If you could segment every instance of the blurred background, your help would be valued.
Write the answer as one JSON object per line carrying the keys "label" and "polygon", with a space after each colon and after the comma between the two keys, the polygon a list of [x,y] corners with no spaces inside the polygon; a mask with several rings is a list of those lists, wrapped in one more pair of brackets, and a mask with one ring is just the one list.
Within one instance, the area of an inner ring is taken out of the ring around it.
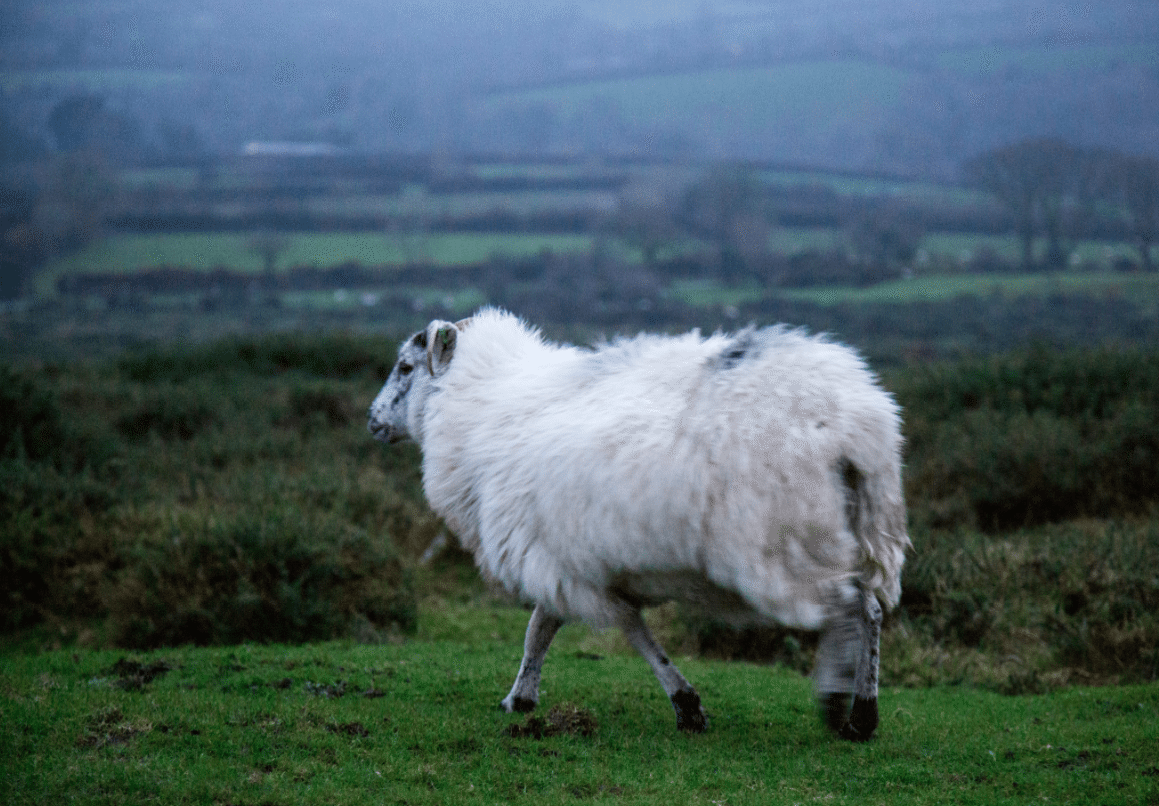
{"label": "blurred background", "polygon": [[16,356],[79,340],[90,351],[149,340],[316,327],[402,332],[442,311],[455,316],[489,301],[561,330],[712,327],[740,320],[786,319],[911,352],[985,351],[1034,338],[1139,340],[1156,336],[1153,242],[1159,222],[1159,9],[1153,3],[977,0],[955,4],[773,0],[728,3],[481,0],[148,3],[143,0],[18,1],[6,7],[0,33],[1,350]]}
{"label": "blurred background", "polygon": [[[902,604],[885,631],[882,680],[890,686],[968,682],[1012,693],[1159,677],[1159,255],[1159,5],[1149,1],[689,0],[251,0],[8,0],[0,14],[0,570],[4,634],[34,645],[130,646],[440,635],[449,624],[477,624],[489,596],[453,544],[431,565],[423,558],[443,529],[423,503],[417,450],[377,445],[365,433],[365,409],[393,362],[394,340],[436,318],[456,319],[487,303],[506,306],[556,337],[581,342],[642,330],[726,329],[781,321],[826,331],[865,352],[905,410],[906,488],[914,544]],[[782,630],[736,632],[669,608],[652,621],[672,651],[777,660],[807,671],[812,639]]]}

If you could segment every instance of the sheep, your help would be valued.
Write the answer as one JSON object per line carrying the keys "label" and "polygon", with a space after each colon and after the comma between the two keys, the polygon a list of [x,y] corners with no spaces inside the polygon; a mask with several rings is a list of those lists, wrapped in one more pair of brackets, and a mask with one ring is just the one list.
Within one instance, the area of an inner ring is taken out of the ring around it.
{"label": "sheep", "polygon": [[908,536],[900,477],[900,410],[854,350],[784,325],[702,337],[698,331],[675,337],[643,335],[586,349],[552,343],[512,314],[488,307],[461,323],[434,321],[400,346],[397,362],[369,410],[369,432],[387,444],[410,438],[421,447],[424,494],[486,576],[534,605],[514,686],[500,704],[507,712],[527,712],[537,707],[542,663],[555,634],[565,621],[581,620],[596,628],[616,625],[648,662],[672,703],[680,731],[702,732],[708,723],[699,695],[671,661],[642,620],[641,608],[676,600],[736,626],[774,623],[821,632],[814,678],[824,718],[839,736],[866,741],[877,727],[878,651],[883,608],[897,604]]}

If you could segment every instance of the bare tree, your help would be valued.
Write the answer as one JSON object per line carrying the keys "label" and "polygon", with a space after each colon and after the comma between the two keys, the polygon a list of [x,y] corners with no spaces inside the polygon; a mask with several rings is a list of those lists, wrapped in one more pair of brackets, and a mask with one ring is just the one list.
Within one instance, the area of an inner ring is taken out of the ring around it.
{"label": "bare tree", "polygon": [[46,245],[51,252],[60,252],[82,247],[103,237],[105,220],[117,211],[121,195],[117,175],[102,153],[95,150],[79,150],[56,155],[40,166],[38,177],[41,191],[33,217],[34,227],[44,235]]}
{"label": "bare tree", "polygon": [[1115,173],[1121,201],[1127,215],[1143,270],[1150,272],[1155,270],[1155,264],[1152,258],[1152,247],[1159,238],[1159,160],[1148,156],[1117,155]]}
{"label": "bare tree", "polygon": [[259,256],[262,260],[264,276],[268,279],[272,278],[276,271],[278,260],[291,244],[291,239],[283,233],[267,229],[252,233],[246,241],[247,250]]}
{"label": "bare tree", "polygon": [[716,250],[721,272],[727,276],[745,265],[745,252],[751,252],[753,234],[760,222],[767,242],[768,224],[765,209],[766,194],[754,170],[743,163],[724,163],[714,168],[703,178],[688,189],[681,205],[680,220],[691,232],[713,243]]}
{"label": "bare tree", "polygon": [[847,227],[847,240],[854,260],[860,269],[860,283],[868,284],[901,276],[912,264],[924,234],[922,227],[911,210],[895,205],[885,204],[865,211],[852,220]]}
{"label": "bare tree", "polygon": [[1034,252],[1035,236],[1041,232],[1046,238],[1047,248],[1043,263],[1047,268],[1059,268],[1065,264],[1073,247],[1073,214],[1080,191],[1082,154],[1078,149],[1057,138],[1033,138],[987,152],[966,162],[963,171],[969,181],[992,194],[1012,212],[1021,244],[1023,269],[1029,271],[1038,267]]}
{"label": "bare tree", "polygon": [[415,184],[403,190],[398,196],[398,212],[386,221],[385,227],[388,238],[398,249],[406,266],[429,265],[432,261],[431,224],[432,214],[429,196],[425,187]]}
{"label": "bare tree", "polygon": [[673,219],[671,209],[659,202],[647,203],[625,201],[621,204],[610,223],[610,229],[623,244],[639,253],[644,266],[649,270],[654,269],[662,253],[673,248],[681,239],[681,234]]}

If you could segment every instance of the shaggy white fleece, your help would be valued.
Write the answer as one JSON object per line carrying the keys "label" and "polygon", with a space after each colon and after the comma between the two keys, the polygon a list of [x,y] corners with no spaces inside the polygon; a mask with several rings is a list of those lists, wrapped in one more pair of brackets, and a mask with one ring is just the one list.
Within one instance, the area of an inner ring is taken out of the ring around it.
{"label": "shaggy white fleece", "polygon": [[459,326],[432,322],[427,339],[443,338],[445,352],[415,368],[401,394],[393,376],[371,408],[372,430],[376,419],[414,436],[423,450],[423,477],[427,499],[476,558],[484,573],[564,619],[581,619],[598,627],[615,623],[618,602],[636,606],[681,599],[733,622],[770,621],[813,630],[825,624],[835,600],[848,600],[853,583],[890,606],[897,603],[907,538],[901,485],[899,409],[854,351],[821,337],[779,327],[725,335],[641,336],[588,350],[553,344],[509,313],[488,308]]}

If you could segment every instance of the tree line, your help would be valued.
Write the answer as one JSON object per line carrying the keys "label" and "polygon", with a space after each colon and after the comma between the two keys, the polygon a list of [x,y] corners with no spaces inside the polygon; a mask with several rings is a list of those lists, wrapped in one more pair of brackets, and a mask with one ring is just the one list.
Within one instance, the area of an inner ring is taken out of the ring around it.
{"label": "tree line", "polygon": [[[968,183],[992,194],[1005,207],[1021,243],[1021,268],[1027,271],[1060,269],[1067,265],[1078,240],[1089,234],[1095,221],[1109,215],[1122,221],[1137,251],[1141,267],[1147,272],[1156,269],[1152,249],[1159,234],[1159,161],[1150,156],[1133,155],[1102,148],[1084,148],[1053,137],[1035,137],[993,149],[966,161],[961,172]],[[1037,239],[1045,241],[1045,251],[1037,253],[1035,247]]]}

